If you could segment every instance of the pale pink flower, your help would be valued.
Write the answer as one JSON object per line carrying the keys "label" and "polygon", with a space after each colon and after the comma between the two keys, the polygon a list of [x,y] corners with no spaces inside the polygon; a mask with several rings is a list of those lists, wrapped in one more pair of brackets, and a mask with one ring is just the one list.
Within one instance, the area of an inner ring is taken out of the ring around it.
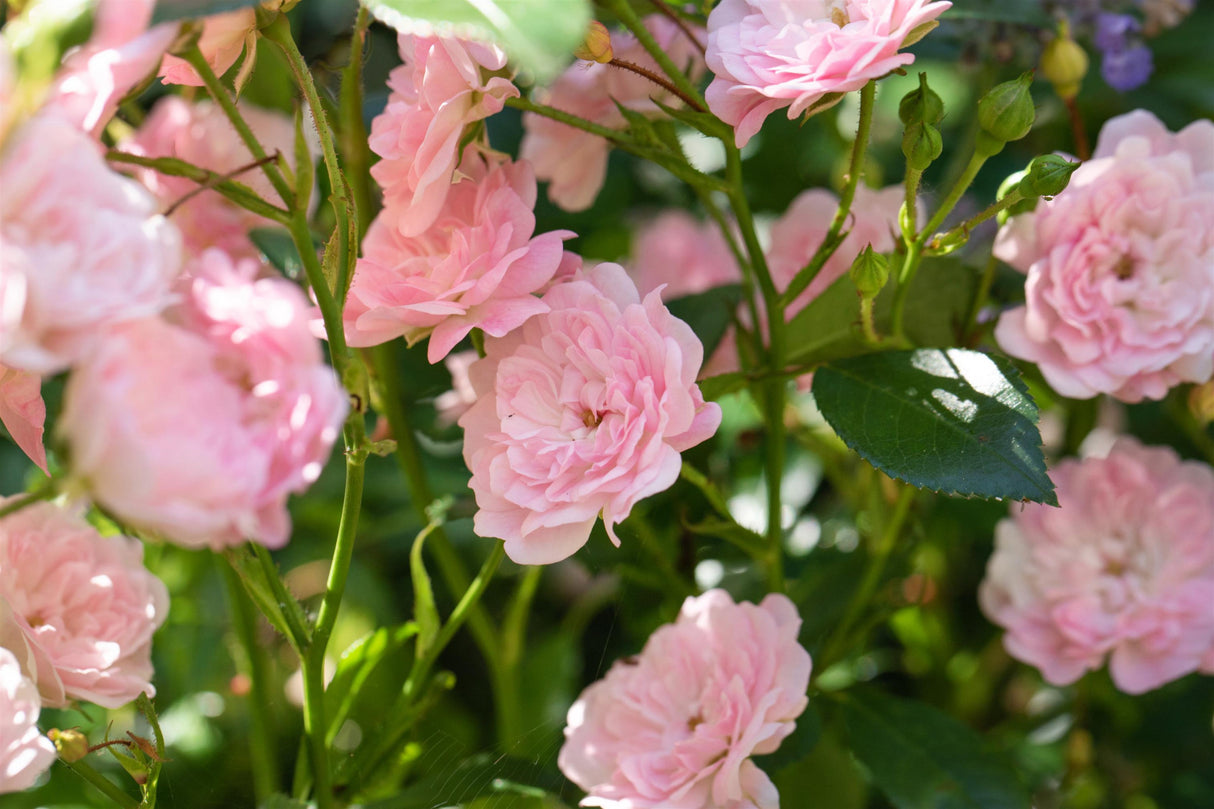
{"label": "pale pink flower", "polygon": [[[847,224],[848,234],[807,288],[787,310],[792,316],[848,272],[855,258],[869,245],[877,252],[890,252],[900,240],[898,215],[905,196],[903,186],[891,186],[881,190],[870,189],[861,184],[857,187]],[[812,189],[801,193],[771,228],[771,244],[767,251],[768,264],[777,288],[786,289],[796,274],[809,263],[826,236],[839,203],[838,197],[825,189]]]}
{"label": "pale pink flower", "polygon": [[618,544],[614,529],[637,502],[674,484],[681,468],[681,452],[713,436],[722,416],[716,403],[705,403],[695,382],[702,360],[702,345],[688,326],[670,314],[655,292],[642,299],[622,266],[602,263],[579,277],[555,286],[542,298],[549,311],[531,318],[504,337],[486,339],[486,356],[468,371],[478,399],[458,423],[465,429],[464,458],[473,475],[470,483],[479,506],[473,528],[481,536],[502,538],[508,555],[520,564],[546,564],[565,559],[584,544],[600,514],[611,540]]}
{"label": "pale pink flower", "polygon": [[401,34],[397,41],[404,64],[390,72],[388,83],[391,93],[385,110],[372,121],[369,143],[371,150],[382,158],[370,171],[384,192],[385,205],[399,211],[397,226],[405,236],[417,236],[429,228],[441,211],[461,154],[461,140],[467,126],[502,110],[506,99],[519,96],[519,91],[507,77],[485,75],[506,67],[506,55],[495,46],[447,37],[424,37]]}
{"label": "pale pink flower", "polygon": [[93,28],[89,41],[66,56],[48,95],[48,104],[78,127],[97,136],[112,117],[123,97],[155,72],[166,50],[177,36],[178,26],[169,22],[148,28],[156,0],[98,0],[94,12]]}
{"label": "pale pink flower", "polygon": [[1124,436],[1113,445],[1107,457],[1062,461],[1053,471],[1060,509],[1037,504],[1015,505],[996,529],[996,548],[979,591],[981,607],[991,620],[1008,630],[1003,643],[1012,656],[1040,669],[1047,682],[1064,686],[1108,662],[1116,687],[1128,693],[1142,693],[1196,670],[1214,674],[1214,470],[1201,463],[1181,460],[1171,448],[1147,448]]}
{"label": "pale pink flower", "polygon": [[86,700],[108,708],[122,707],[144,692],[154,694],[150,653],[153,634],[167,616],[169,598],[163,583],[143,567],[143,545],[136,539],[120,536],[102,537],[80,514],[51,503],[37,503],[0,519],[0,642],[15,653],[49,707],[64,707],[71,700]]}
{"label": "pale pink flower", "polygon": [[[191,104],[179,96],[166,96],[156,103],[144,122],[131,138],[119,145],[122,150],[146,157],[174,157],[220,174],[226,174],[253,162],[253,157],[222,110],[209,100]],[[248,230],[269,225],[270,221],[229,201],[216,191],[203,191],[177,207],[170,219],[180,229],[188,252],[199,253],[209,247],[218,247],[236,258],[258,258],[259,252],[248,237]],[[240,108],[242,115],[268,154],[279,153],[287,157],[288,164],[294,168],[295,129],[291,118],[279,112],[263,109],[241,103]],[[133,173],[160,201],[165,210],[198,187],[192,180],[162,174],[151,169],[137,168]],[[286,205],[258,166],[235,177],[235,181],[247,186],[263,199],[276,205]]]}
{"label": "pale pink flower", "polygon": [[[704,292],[713,288],[742,282],[741,272],[720,229],[713,222],[700,222],[682,210],[670,210],[662,213],[648,222],[638,231],[634,240],[630,270],[640,293],[644,295],[664,285],[661,294],[664,301]],[[705,363],[700,376],[706,377],[738,370],[739,366],[732,327]]]}
{"label": "pale pink flower", "polygon": [[[257,28],[255,9],[249,7],[202,18],[203,29],[197,45],[216,76],[222,76],[236,61],[245,47],[247,41]],[[203,81],[196,71],[186,60],[166,53],[160,66],[159,75],[164,83],[191,86],[203,86]]]}
{"label": "pale pink flower", "polygon": [[181,267],[181,242],[176,228],[157,213],[155,200],[137,183],[110,170],[99,153],[98,143],[57,116],[46,114],[30,120],[9,137],[0,166],[0,310],[0,363],[45,374],[65,369],[110,324],[156,313],[168,303],[171,283]]}
{"label": "pale pink flower", "polygon": [[639,655],[616,662],[604,678],[588,687],[570,709],[558,765],[564,774],[589,794],[579,805],[607,809],[777,809],[780,797],[768,776],[750,758],[773,752],[795,728],[795,721],[808,704],[807,692],[812,665],[810,655],[797,641],[801,621],[793,603],[783,594],[770,594],[757,606],[749,602],[735,603],[725,591],[719,589],[686,599],[676,622],[656,629]]}
{"label": "pale pink flower", "polygon": [[[577,211],[589,208],[603,185],[611,145],[601,137],[533,113],[523,115],[524,133],[519,155],[535,164],[537,179],[549,182],[548,197],[564,210]],[[681,103],[664,89],[641,76],[621,68],[605,64],[578,62],[571,65],[548,89],[535,93],[538,101],[603,126],[618,128],[625,126],[626,120],[615,104],[645,114],[661,114],[653,99],[668,105]],[[694,82],[703,74],[704,64],[696,47],[677,26],[665,17],[655,14],[645,18],[644,23],[659,45],[678,66],[687,68],[690,77]],[[633,63],[662,75],[662,71],[631,33],[612,31],[611,38],[615,58]]]}
{"label": "pale pink flower", "polygon": [[24,675],[17,659],[10,650],[0,647],[0,794],[15,792],[31,788],[42,773],[46,771],[57,758],[56,750],[52,742],[38,730],[37,723],[41,710],[41,702],[36,685]]}
{"label": "pale pink flower", "polygon": [[317,478],[337,436],[347,408],[347,399],[309,328],[314,314],[300,288],[280,278],[258,278],[259,266],[251,260],[233,264],[223,252],[210,249],[194,264],[186,301],[171,313],[180,326],[151,318],[117,328],[70,376],[59,427],[68,447],[72,474],[99,502],[132,526],[163,534],[169,540],[186,546],[220,548],[250,539],[274,548],[285,544],[290,536],[287,495],[305,490]]}
{"label": "pale pink flower", "polygon": [[712,112],[736,129],[735,138],[738,148],[748,143],[771,113],[787,107],[790,121],[821,102],[830,104],[828,96],[859,90],[868,82],[914,62],[913,54],[898,52],[922,36],[951,3],[928,0],[721,0],[709,15],[706,62],[715,76],[704,96]]}
{"label": "pale pink flower", "polygon": [[46,409],[41,393],[41,378],[37,374],[10,368],[0,365],[0,421],[8,431],[19,448],[43,471],[47,472],[47,461],[43,438]]}
{"label": "pale pink flower", "polygon": [[1093,159],[1080,166],[1061,195],[1040,202],[1035,211],[1011,218],[997,237],[995,254],[1026,274],[1026,304],[1002,315],[994,332],[1001,347],[1011,355],[1036,363],[1051,386],[1065,397],[1088,398],[1105,392],[1125,402],[1163,398],[1170,388],[1184,382],[1206,382],[1214,376],[1214,122],[1199,120],[1173,135],[1151,114],[1140,110],[1110,120],[1102,130]]}
{"label": "pale pink flower", "polygon": [[476,400],[476,394],[469,377],[469,368],[480,357],[474,349],[448,354],[443,360],[452,380],[452,389],[441,394],[435,398],[434,405],[437,412],[437,420],[440,425],[447,426],[454,425]]}
{"label": "pale pink flower", "polygon": [[402,220],[407,213],[391,204],[371,223],[347,298],[344,315],[347,339],[351,346],[376,345],[403,335],[410,345],[429,335],[428,358],[432,364],[446,356],[474,327],[499,338],[548,307],[535,295],[555,276],[563,257],[563,240],[575,234],[560,230],[534,236],[536,185],[530,164],[492,161],[490,165],[470,150],[462,169],[469,176],[453,185],[430,229],[417,236],[406,236]]}

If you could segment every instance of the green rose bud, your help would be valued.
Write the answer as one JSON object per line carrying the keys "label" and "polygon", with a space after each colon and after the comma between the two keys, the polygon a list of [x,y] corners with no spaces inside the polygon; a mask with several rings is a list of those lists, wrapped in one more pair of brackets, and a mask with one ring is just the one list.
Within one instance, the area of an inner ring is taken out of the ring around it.
{"label": "green rose bud", "polygon": [[862,296],[868,298],[875,297],[885,285],[889,276],[889,265],[888,258],[884,255],[873,251],[870,244],[854,260],[848,274]]}
{"label": "green rose bud", "polygon": [[938,130],[929,123],[920,122],[911,124],[907,127],[902,140],[902,150],[909,167],[919,171],[925,170],[942,152],[943,145],[941,136]]}
{"label": "green rose bud", "polygon": [[[1030,195],[998,213],[996,218],[1001,227],[1009,217],[1033,211],[1039,201],[1039,197],[1035,195]],[[1013,193],[1021,194],[1020,185],[1027,177],[1028,169],[1026,168],[1007,177],[1001,184],[996,195],[996,199],[1002,201],[1008,194]]]}
{"label": "green rose bud", "polygon": [[1027,72],[1017,79],[1000,84],[990,90],[978,103],[978,117],[981,130],[977,139],[977,148],[980,154],[990,156],[1000,151],[1005,143],[1023,138],[1031,130],[1035,117],[1035,110],[1029,88],[1032,82],[1032,72]]}
{"label": "green rose bud", "polygon": [[1046,155],[1035,158],[1030,164],[1026,173],[1018,184],[1019,191],[1026,196],[1053,196],[1061,192],[1068,185],[1070,177],[1079,166],[1080,162],[1071,162],[1058,155]]}
{"label": "green rose bud", "polygon": [[944,111],[943,99],[928,86],[926,73],[919,73],[919,87],[905,95],[901,100],[899,106],[899,117],[904,124],[909,126],[915,123],[924,122],[930,124],[936,124],[942,119]]}

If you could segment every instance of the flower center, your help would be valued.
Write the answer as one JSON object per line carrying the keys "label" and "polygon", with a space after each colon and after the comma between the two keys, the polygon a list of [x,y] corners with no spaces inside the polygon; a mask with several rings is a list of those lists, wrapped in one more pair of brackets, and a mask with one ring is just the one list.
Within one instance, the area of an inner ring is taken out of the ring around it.
{"label": "flower center", "polygon": [[598,426],[602,421],[603,417],[603,413],[594,411],[587,409],[582,416],[582,422],[587,429],[592,429]]}
{"label": "flower center", "polygon": [[1135,267],[1132,258],[1128,255],[1123,255],[1113,267],[1113,271],[1120,280],[1127,280],[1133,276]]}

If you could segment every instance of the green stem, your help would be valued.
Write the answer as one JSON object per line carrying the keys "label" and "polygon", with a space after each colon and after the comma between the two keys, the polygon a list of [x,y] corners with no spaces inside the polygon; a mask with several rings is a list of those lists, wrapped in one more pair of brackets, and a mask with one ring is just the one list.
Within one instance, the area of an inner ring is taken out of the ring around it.
{"label": "green stem", "polygon": [[997,260],[993,252],[988,258],[968,310],[963,331],[963,345],[974,345],[977,326],[977,320],[982,308],[985,304],[992,286],[997,268]]}
{"label": "green stem", "polygon": [[505,105],[522,111],[536,114],[603,138],[622,148],[632,145],[632,140],[626,130],[615,129],[597,124],[557,108],[535,102],[523,97],[513,97],[505,99]]}
{"label": "green stem", "polygon": [[905,305],[912,280],[921,260],[922,246],[919,240],[915,240],[908,245],[907,252],[899,272],[892,309],[891,322],[891,332],[897,340],[905,340],[904,323],[904,317]]}
{"label": "green stem", "polygon": [[837,625],[819,658],[822,662],[817,671],[822,672],[838,661],[839,656],[850,640],[850,630],[868,607],[885,571],[886,565],[904,525],[917,490],[910,486],[903,486],[875,546],[871,551],[864,577],[850,601],[846,613]]}
{"label": "green stem", "polygon": [[702,96],[683,70],[679,68],[657,42],[627,0],[606,0],[605,5],[627,29],[632,32],[642,46],[662,69],[680,91],[679,95],[694,109],[704,110],[708,108]]}
{"label": "green stem", "polygon": [[362,416],[358,414],[347,423],[347,442],[355,447],[347,452],[345,492],[332,561],[326,587],[302,669],[304,685],[304,728],[310,744],[314,783],[314,796],[320,809],[335,806],[332,788],[332,776],[329,768],[324,699],[324,668],[325,654],[340,607],[348,576],[361,509],[366,453],[360,447]]}
{"label": "green stem", "polygon": [[543,566],[528,566],[525,570],[509,606],[502,628],[501,658],[501,694],[496,702],[497,738],[500,749],[511,749],[523,733],[521,707],[519,703],[519,665],[525,649],[527,627],[530,608],[542,576]]}
{"label": "green stem", "polygon": [[73,772],[109,798],[123,809],[139,809],[140,803],[98,772],[84,760],[69,762],[60,757],[59,761]]}
{"label": "green stem", "polygon": [[904,180],[905,196],[904,202],[905,214],[902,224],[902,228],[904,240],[908,242],[914,240],[916,233],[918,214],[918,193],[923,173],[924,171],[908,166]]}
{"label": "green stem", "polygon": [[186,178],[198,184],[200,188],[215,190],[236,205],[284,226],[288,224],[290,217],[289,212],[262,199],[246,186],[238,182],[222,179],[227,175],[221,175],[179,159],[166,157],[150,158],[110,149],[106,154],[107,162],[134,165],[151,169],[166,175]]}
{"label": "green stem", "polygon": [[304,622],[304,618],[298,600],[288,590],[268,549],[258,543],[250,543],[260,567],[265,582],[275,597],[290,635],[289,639],[302,660],[304,654],[311,641],[310,633]]}
{"label": "green stem", "polygon": [[939,249],[952,250],[950,243],[960,237],[967,237],[975,227],[1025,199],[1024,195],[1017,190],[1013,190],[1004,197],[945,233],[932,238],[926,247],[929,252]]}
{"label": "green stem", "polygon": [[880,345],[882,341],[880,336],[876,330],[874,320],[874,298],[870,296],[860,296],[860,315],[861,325],[865,341],[872,346],[876,346]]}
{"label": "green stem", "polygon": [[250,735],[248,749],[254,784],[254,795],[259,806],[278,790],[280,781],[274,752],[277,746],[270,712],[273,702],[270,694],[268,661],[265,652],[257,638],[257,617],[237,574],[229,565],[222,565],[234,632],[239,645],[240,657],[238,665],[250,682],[249,697],[246,702],[250,719]]}
{"label": "green stem", "polygon": [[875,81],[871,81],[861,89],[857,133],[853,143],[846,184],[841,194],[838,207],[827,233],[813,259],[807,267],[798,272],[780,298],[786,306],[796,299],[810,284],[841,242],[840,235],[849,215],[858,185],[863,174],[865,156],[869,139],[873,115],[876,87]]}
{"label": "green stem", "polygon": [[0,520],[36,503],[53,499],[57,496],[57,488],[54,479],[44,482],[34,491],[16,497],[6,504],[0,507]]}
{"label": "green stem", "polygon": [[988,158],[976,152],[971,157],[966,167],[928,223],[920,232],[917,239],[920,245],[925,244],[928,239],[941,225],[954,208],[971,184],[979,171]]}
{"label": "green stem", "polygon": [[366,34],[371,21],[370,13],[361,3],[351,36],[350,49],[350,61],[342,72],[339,96],[339,137],[342,155],[347,169],[345,173],[350,188],[355,217],[358,224],[358,237],[362,238],[371,220],[373,197],[368,179],[371,160],[367,134],[362,114],[364,96],[362,75]]}

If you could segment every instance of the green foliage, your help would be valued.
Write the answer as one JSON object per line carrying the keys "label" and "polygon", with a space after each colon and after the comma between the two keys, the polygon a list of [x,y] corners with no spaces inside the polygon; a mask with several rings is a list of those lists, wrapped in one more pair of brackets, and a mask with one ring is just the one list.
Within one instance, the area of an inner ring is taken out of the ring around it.
{"label": "green foliage", "polygon": [[842,439],[868,461],[891,476],[925,489],[971,496],[1030,500],[1057,505],[1036,429],[1037,409],[1013,365],[1004,359],[962,349],[922,349],[911,351],[884,352],[831,362],[816,371],[812,389],[819,409]]}
{"label": "green foliage", "polygon": [[951,717],[921,702],[899,699],[876,690],[856,688],[848,691],[841,701],[851,748],[870,773],[873,781],[898,809],[1030,809],[1030,797],[1007,762],[987,752],[980,736]]}
{"label": "green foliage", "polygon": [[580,43],[590,21],[590,6],[586,0],[362,0],[363,4],[380,20],[401,32],[447,34],[495,42],[503,48],[514,63],[541,84],[549,81],[570,62],[573,48]]}
{"label": "green foliage", "polygon": [[160,0],[154,7],[151,24],[199,18],[255,6],[261,1],[259,0]]}

